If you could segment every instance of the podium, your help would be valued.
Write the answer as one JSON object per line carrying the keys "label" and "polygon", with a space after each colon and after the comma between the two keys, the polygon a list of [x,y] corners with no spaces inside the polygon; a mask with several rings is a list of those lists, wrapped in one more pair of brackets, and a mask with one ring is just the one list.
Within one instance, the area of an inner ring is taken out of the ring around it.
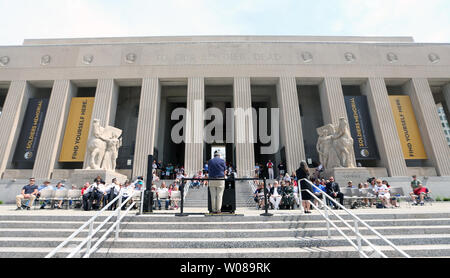
{"label": "podium", "polygon": [[[223,213],[227,213],[234,214],[236,210],[236,184],[235,180],[225,180],[225,188],[223,196],[223,200],[221,212]],[[211,195],[208,187],[208,211],[212,214]]]}

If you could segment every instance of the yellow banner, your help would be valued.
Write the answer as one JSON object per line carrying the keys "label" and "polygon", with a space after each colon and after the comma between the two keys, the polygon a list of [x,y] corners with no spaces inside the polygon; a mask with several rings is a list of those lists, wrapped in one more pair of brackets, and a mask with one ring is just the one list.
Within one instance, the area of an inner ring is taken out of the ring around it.
{"label": "yellow banner", "polygon": [[59,162],[84,162],[87,142],[89,134],[91,118],[94,102],[94,97],[84,97],[82,98],[72,98],[69,114],[68,118],[61,152]]}
{"label": "yellow banner", "polygon": [[428,158],[426,153],[424,147],[419,128],[416,120],[411,101],[409,96],[403,95],[398,95],[394,96],[389,96],[400,140],[405,159],[407,160],[424,159]]}

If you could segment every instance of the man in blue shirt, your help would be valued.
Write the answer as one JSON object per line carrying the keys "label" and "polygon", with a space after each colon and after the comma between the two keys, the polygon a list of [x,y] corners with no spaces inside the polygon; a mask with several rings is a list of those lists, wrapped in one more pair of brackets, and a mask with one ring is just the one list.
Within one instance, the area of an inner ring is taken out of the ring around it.
{"label": "man in blue shirt", "polygon": [[16,201],[17,209],[15,210],[22,210],[23,208],[22,204],[22,200],[26,199],[29,200],[29,205],[25,207],[27,208],[25,209],[30,210],[33,205],[34,200],[35,200],[38,193],[38,187],[35,183],[35,179],[34,178],[30,178],[29,183],[29,185],[24,186],[21,192],[21,194],[16,196]]}
{"label": "man in blue shirt", "polygon": [[[211,205],[213,214],[217,214],[221,213],[224,189],[225,189],[225,180],[210,180],[209,183],[209,187],[211,198]],[[225,177],[226,166],[225,161],[221,159],[221,155],[219,151],[215,151],[214,158],[209,161],[208,166],[209,178],[214,179],[224,179]]]}

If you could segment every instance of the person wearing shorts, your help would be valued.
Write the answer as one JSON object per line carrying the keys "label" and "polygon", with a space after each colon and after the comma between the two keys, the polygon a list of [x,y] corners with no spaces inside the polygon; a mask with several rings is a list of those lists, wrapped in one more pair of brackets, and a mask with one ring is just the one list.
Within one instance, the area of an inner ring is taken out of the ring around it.
{"label": "person wearing shorts", "polygon": [[420,205],[424,206],[424,198],[428,191],[427,188],[425,188],[420,180],[418,180],[416,175],[412,176],[413,180],[411,182],[411,186],[413,190],[414,191],[410,193],[411,198],[413,202],[413,205],[418,205],[417,201],[417,197],[419,197],[420,201]]}
{"label": "person wearing shorts", "polygon": [[378,197],[381,201],[384,208],[386,208],[391,207],[390,202],[390,196],[389,189],[386,185],[382,183],[382,180],[378,179],[376,181],[376,185],[374,189],[374,191]]}

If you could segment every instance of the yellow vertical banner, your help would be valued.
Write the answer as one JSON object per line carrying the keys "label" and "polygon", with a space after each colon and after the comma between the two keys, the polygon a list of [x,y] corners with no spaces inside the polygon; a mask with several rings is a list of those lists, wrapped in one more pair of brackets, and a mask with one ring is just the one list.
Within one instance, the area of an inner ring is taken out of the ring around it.
{"label": "yellow vertical banner", "polygon": [[72,99],[64,137],[59,162],[84,162],[86,147],[90,129],[91,117],[95,98],[91,97],[72,98]]}
{"label": "yellow vertical banner", "polygon": [[426,153],[417,122],[413,109],[411,101],[409,96],[403,95],[397,95],[393,96],[389,96],[392,109],[393,113],[404,156],[406,160],[424,159],[428,158]]}

